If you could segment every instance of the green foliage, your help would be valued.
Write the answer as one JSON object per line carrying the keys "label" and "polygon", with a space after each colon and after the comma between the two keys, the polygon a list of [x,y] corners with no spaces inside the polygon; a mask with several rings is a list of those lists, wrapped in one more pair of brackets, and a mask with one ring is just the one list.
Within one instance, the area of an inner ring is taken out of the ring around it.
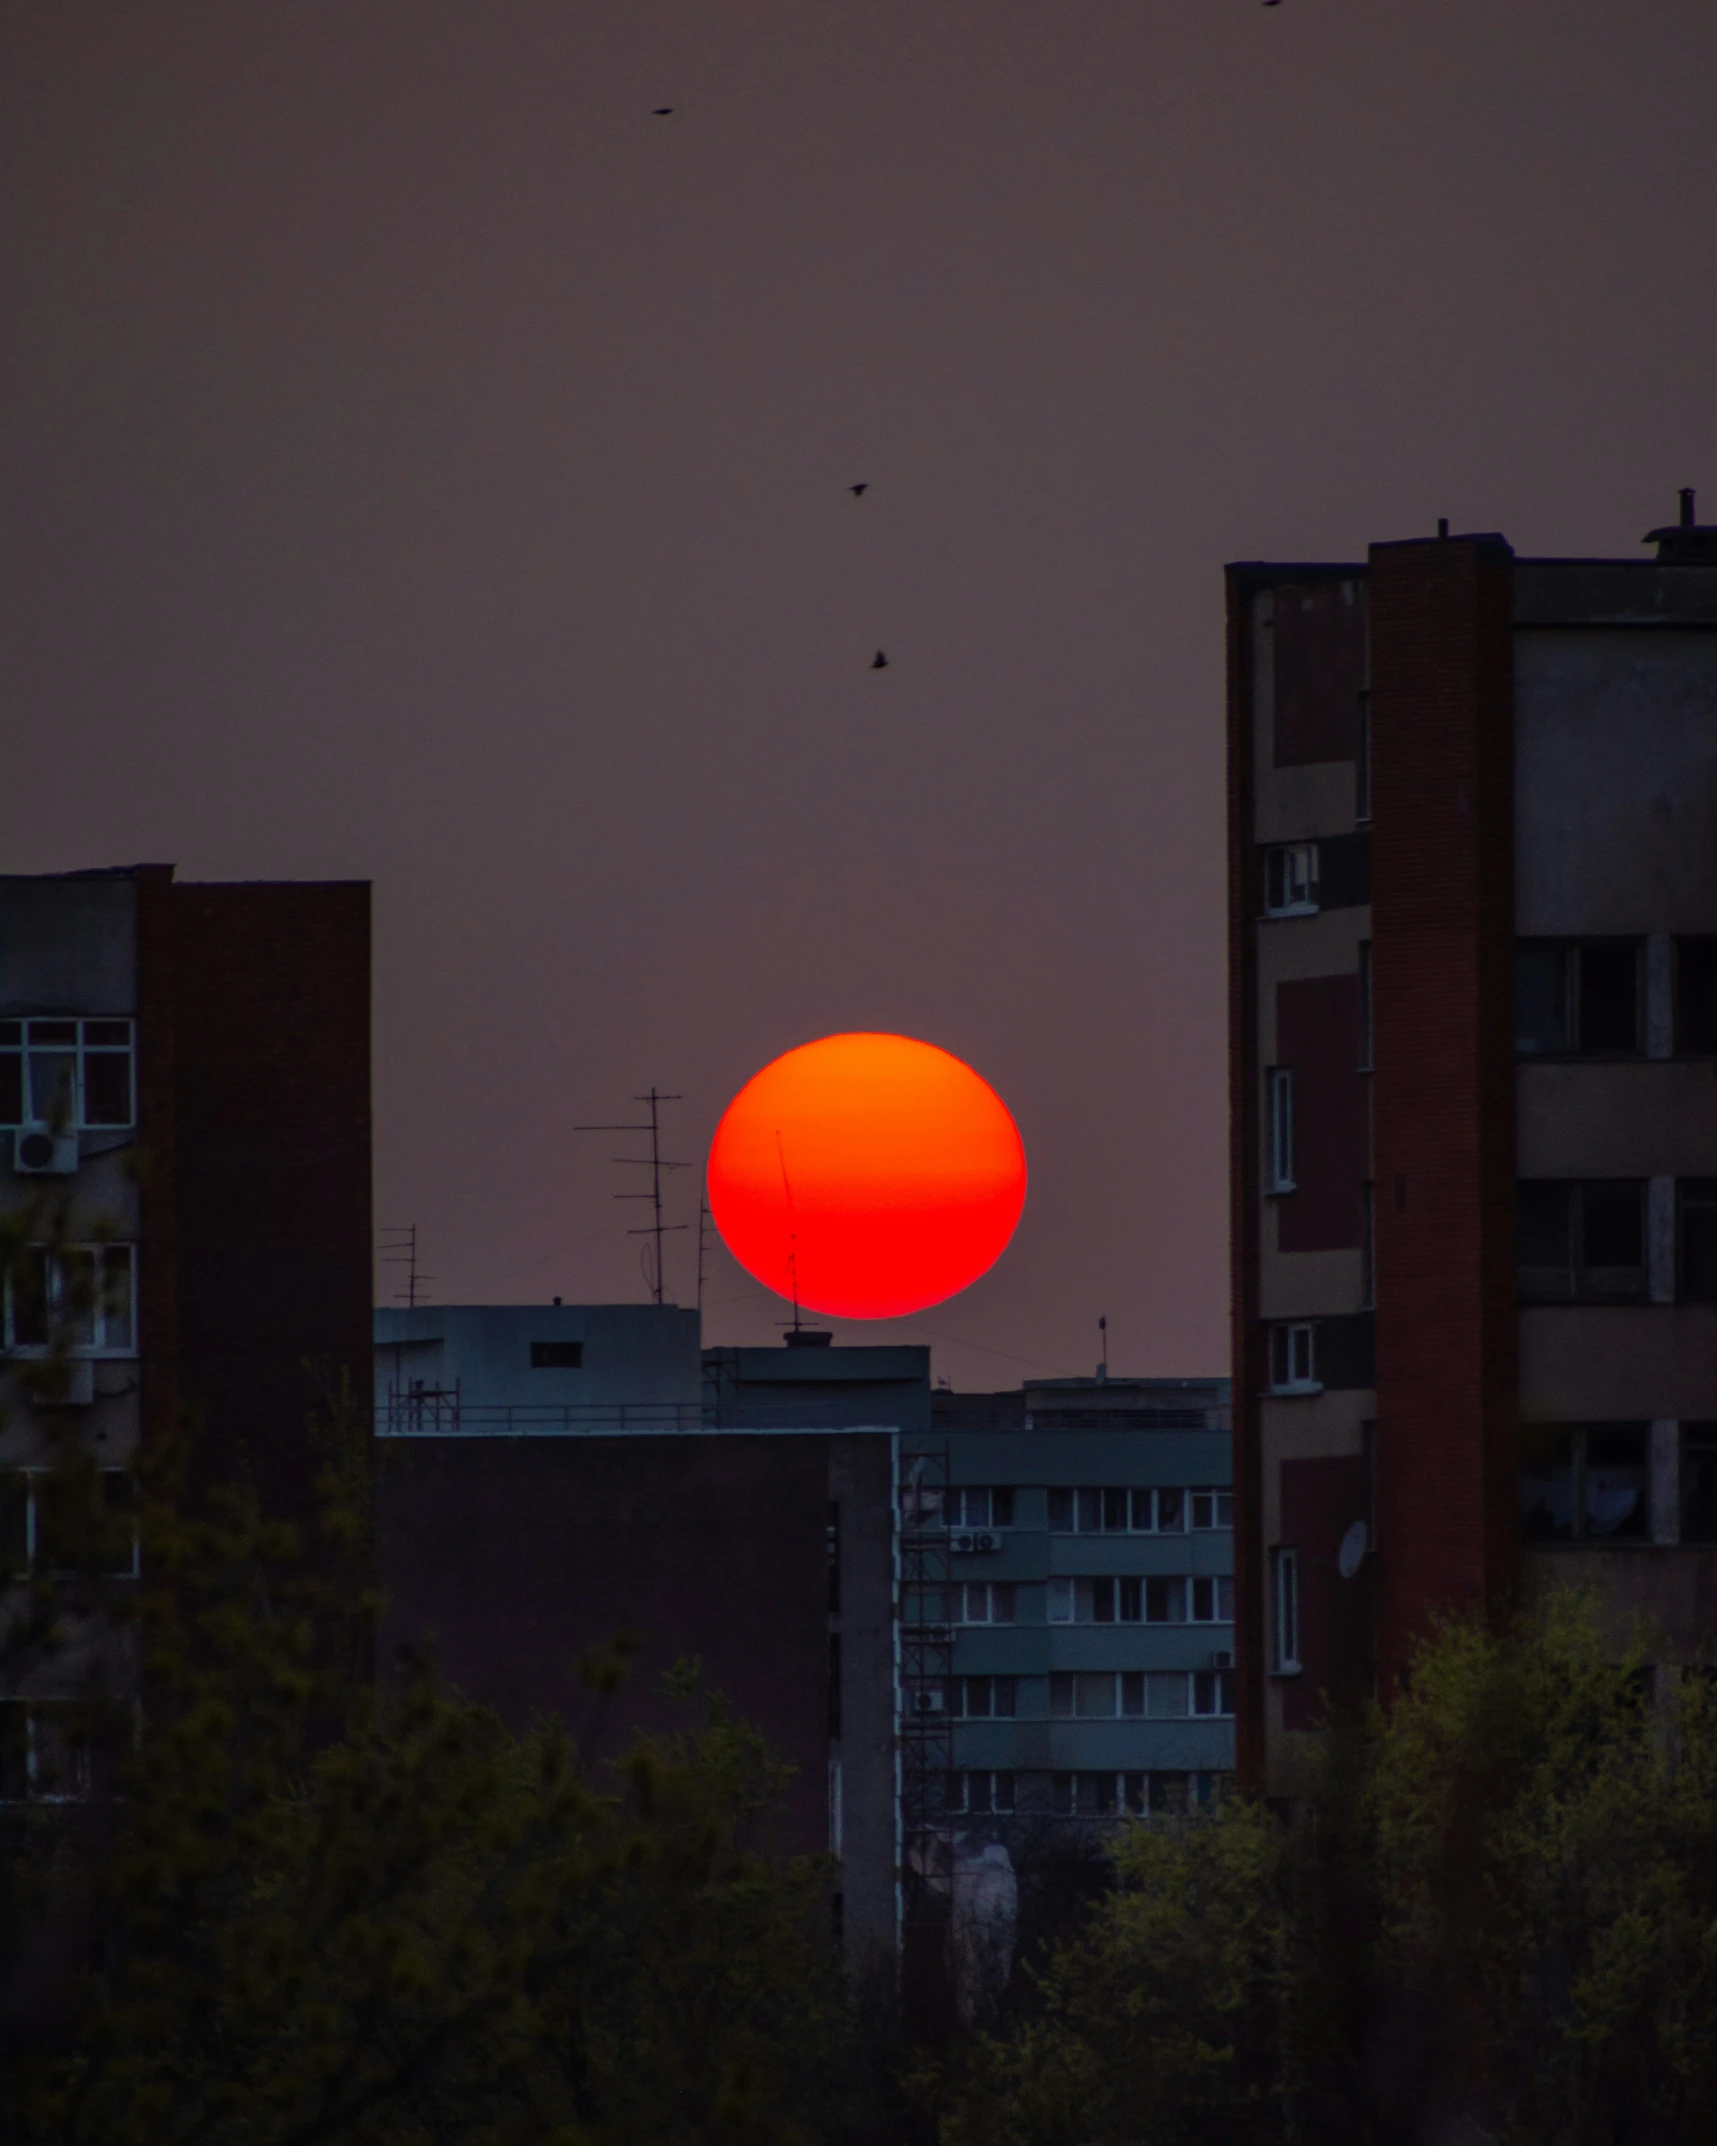
{"label": "green foliage", "polygon": [[1717,1690],[1701,1670],[1645,1672],[1638,1648],[1617,1654],[1591,1601],[1566,1594],[1504,1636],[1451,1624],[1418,1652],[1408,1693],[1329,1735],[1291,1820],[1240,1799],[1213,1813],[1128,1826],[1115,1849],[1115,1888],[1040,1976],[1012,2031],[978,2040],[938,2084],[943,2146],[1179,2146],[1182,2140],[1269,2146],[1325,2137],[1386,2146],[1440,2136],[1512,2146],[1687,2146],[1707,2140],[1717,2095]]}
{"label": "green foliage", "polygon": [[[857,2034],[830,1933],[822,1866],[771,1852],[783,1771],[754,1733],[687,1677],[678,1688],[692,1726],[635,1744],[612,1767],[593,1766],[558,1720],[516,1737],[417,1669],[379,1706],[361,1672],[371,1620],[363,1430],[346,1413],[329,1439],[315,1541],[267,1519],[243,1484],[187,1499],[182,1467],[160,1459],[148,1471],[140,1616],[149,1725],[126,1775],[114,1836],[99,1846],[89,1966],[62,2034],[11,2067],[7,2138],[109,2146],[308,2146],[559,2140],[589,2146],[662,2146],[721,2138],[788,2142],[846,2136],[856,2095]],[[585,1665],[593,1693],[611,1689],[624,1649]]]}

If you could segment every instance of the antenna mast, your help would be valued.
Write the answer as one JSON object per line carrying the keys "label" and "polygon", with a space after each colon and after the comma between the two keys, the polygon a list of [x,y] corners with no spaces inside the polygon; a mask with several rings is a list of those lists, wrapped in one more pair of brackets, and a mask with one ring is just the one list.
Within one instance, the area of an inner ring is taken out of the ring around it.
{"label": "antenna mast", "polygon": [[[619,1131],[650,1134],[650,1155],[612,1158],[617,1162],[650,1169],[650,1188],[648,1192],[617,1193],[615,1199],[650,1201],[653,1219],[626,1234],[650,1238],[653,1243],[645,1248],[645,1274],[656,1305],[665,1302],[663,1251],[663,1236],[685,1230],[689,1225],[667,1225],[663,1220],[661,1173],[687,1167],[686,1163],[663,1158],[660,1151],[659,1105],[684,1097],[664,1094],[653,1088],[634,1099],[649,1105],[650,1115],[647,1123],[586,1124],[573,1127],[576,1132]],[[700,1309],[701,1305],[701,1246],[700,1242]]]}
{"label": "antenna mast", "polygon": [[436,1279],[418,1269],[418,1227],[415,1223],[407,1226],[386,1226],[380,1231],[381,1243],[378,1264],[406,1266],[407,1271],[404,1288],[395,1291],[395,1300],[413,1309],[427,1300],[427,1284]]}

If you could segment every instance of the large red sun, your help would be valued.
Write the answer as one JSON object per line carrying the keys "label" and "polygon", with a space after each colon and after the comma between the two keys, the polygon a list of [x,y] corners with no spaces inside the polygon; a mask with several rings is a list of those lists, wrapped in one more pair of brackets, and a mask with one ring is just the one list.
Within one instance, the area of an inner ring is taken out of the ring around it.
{"label": "large red sun", "polygon": [[1024,1203],[1027,1177],[1023,1147],[1010,1113],[990,1086],[961,1061],[931,1044],[891,1034],[855,1033],[827,1037],[789,1052],[759,1072],[732,1101],[715,1134],[708,1165],[709,1203],[722,1238],[741,1265],[771,1289],[815,1311],[851,1318],[887,1318],[923,1309],[962,1290],[995,1263],[1014,1231]]}

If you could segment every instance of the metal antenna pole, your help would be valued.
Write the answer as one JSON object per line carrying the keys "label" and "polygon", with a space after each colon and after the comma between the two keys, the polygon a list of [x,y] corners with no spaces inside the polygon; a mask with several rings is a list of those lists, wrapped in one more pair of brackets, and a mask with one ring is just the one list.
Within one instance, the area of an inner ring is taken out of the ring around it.
{"label": "metal antenna pole", "polygon": [[684,1162],[663,1159],[660,1153],[659,1106],[662,1102],[682,1100],[681,1096],[661,1093],[652,1086],[649,1092],[634,1099],[650,1104],[649,1123],[623,1123],[575,1125],[576,1132],[610,1131],[649,1132],[652,1150],[648,1157],[613,1157],[619,1163],[649,1168],[651,1175],[649,1192],[614,1194],[619,1200],[648,1200],[652,1207],[652,1220],[643,1227],[627,1231],[629,1235],[645,1236],[653,1239],[654,1264],[649,1278],[653,1299],[660,1306],[665,1300],[663,1236],[684,1231],[689,1225],[665,1225],[662,1214],[661,1172],[689,1167]]}

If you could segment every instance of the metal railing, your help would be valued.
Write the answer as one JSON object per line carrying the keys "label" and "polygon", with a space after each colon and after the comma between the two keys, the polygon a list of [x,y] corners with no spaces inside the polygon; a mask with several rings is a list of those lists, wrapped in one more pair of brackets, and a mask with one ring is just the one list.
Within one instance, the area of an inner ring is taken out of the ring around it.
{"label": "metal railing", "polygon": [[418,1390],[387,1396],[376,1408],[376,1435],[386,1437],[481,1437],[572,1436],[616,1431],[687,1431],[702,1428],[703,1410],[697,1402],[641,1402],[542,1404],[473,1403],[463,1400],[456,1390]]}

